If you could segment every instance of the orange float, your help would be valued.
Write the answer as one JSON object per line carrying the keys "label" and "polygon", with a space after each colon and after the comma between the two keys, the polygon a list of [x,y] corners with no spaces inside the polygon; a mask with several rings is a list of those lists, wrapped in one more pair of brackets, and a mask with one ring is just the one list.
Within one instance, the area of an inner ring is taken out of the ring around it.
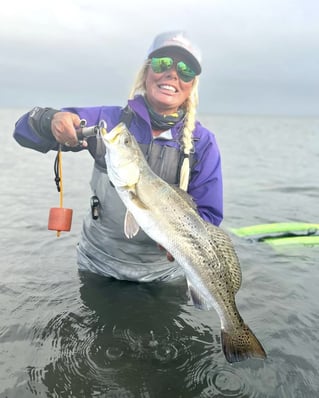
{"label": "orange float", "polygon": [[54,207],[50,209],[48,223],[48,229],[57,231],[57,237],[59,237],[61,231],[70,231],[72,222],[73,210],[69,208],[63,208],[63,189],[62,166],[62,156],[61,145],[57,154],[55,165],[55,173],[56,177],[55,180],[57,187],[58,191],[60,194],[60,207]]}
{"label": "orange float", "polygon": [[62,231],[70,231],[71,229],[73,210],[69,208],[51,208],[49,213],[48,228],[49,230]]}

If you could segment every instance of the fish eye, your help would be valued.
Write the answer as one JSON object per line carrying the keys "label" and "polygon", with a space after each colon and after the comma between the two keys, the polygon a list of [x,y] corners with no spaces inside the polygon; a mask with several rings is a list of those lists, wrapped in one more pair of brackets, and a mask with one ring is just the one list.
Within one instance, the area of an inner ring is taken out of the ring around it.
{"label": "fish eye", "polygon": [[128,135],[124,137],[123,142],[126,146],[127,145],[130,144],[131,140],[131,139]]}

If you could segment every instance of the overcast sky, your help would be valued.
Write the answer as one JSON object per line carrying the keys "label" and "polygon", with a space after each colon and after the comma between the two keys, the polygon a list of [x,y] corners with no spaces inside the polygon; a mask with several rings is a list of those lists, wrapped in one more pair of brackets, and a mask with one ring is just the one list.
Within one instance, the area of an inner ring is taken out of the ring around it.
{"label": "overcast sky", "polygon": [[123,105],[126,99],[136,73],[145,56],[154,36],[162,31],[181,29],[186,30],[200,48],[203,56],[203,71],[200,82],[200,112],[211,113],[306,115],[319,115],[319,0],[313,0],[82,0],[9,0],[0,12],[0,107],[32,107],[36,105],[58,107],[74,105]]}

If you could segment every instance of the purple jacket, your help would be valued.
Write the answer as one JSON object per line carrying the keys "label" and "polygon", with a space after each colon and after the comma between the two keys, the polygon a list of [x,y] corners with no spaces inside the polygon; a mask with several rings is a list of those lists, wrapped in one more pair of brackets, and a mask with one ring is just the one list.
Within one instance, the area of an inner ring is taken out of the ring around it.
{"label": "purple jacket", "polygon": [[[223,216],[223,194],[220,153],[214,135],[197,121],[195,130],[193,134],[195,151],[194,155],[195,161],[192,168],[188,192],[196,202],[198,210],[203,219],[217,226],[221,223]],[[45,136],[33,130],[28,123],[30,112],[21,117],[16,124],[14,134],[14,138],[22,145],[43,152],[58,149],[58,144],[52,134]],[[152,140],[152,135],[149,115],[142,96],[138,96],[127,102],[135,114],[130,125],[130,130],[140,144],[150,144]],[[69,111],[78,114],[80,118],[87,120],[87,126],[97,125],[100,120],[105,120],[109,131],[120,121],[122,108],[118,106],[98,106],[100,107],[70,108],[63,108],[62,111]],[[172,129],[173,140],[156,140],[156,144],[179,147],[179,132],[181,129],[181,122]],[[87,148],[77,147],[68,150],[76,151],[87,150]],[[90,150],[90,138],[88,144]]]}

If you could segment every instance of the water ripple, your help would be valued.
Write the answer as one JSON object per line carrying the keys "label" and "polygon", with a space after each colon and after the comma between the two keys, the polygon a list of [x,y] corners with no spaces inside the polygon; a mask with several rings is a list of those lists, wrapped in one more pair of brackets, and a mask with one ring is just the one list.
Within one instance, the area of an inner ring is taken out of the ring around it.
{"label": "water ripple", "polygon": [[244,375],[240,373],[240,369],[225,365],[220,366],[219,364],[222,353],[212,353],[214,345],[207,345],[206,350],[203,350],[201,355],[194,359],[194,361],[188,366],[187,387],[190,389],[198,389],[201,385],[202,389],[200,394],[200,398],[225,397],[231,397],[242,398],[246,397],[253,398],[254,394],[251,388],[251,384]]}
{"label": "water ripple", "polygon": [[201,398],[211,398],[212,396],[216,397],[220,396],[229,398],[234,397],[238,398],[243,397],[248,397],[253,398],[253,392],[250,387],[249,381],[242,377],[235,369],[228,367],[220,367],[213,371],[209,371],[206,378],[208,387],[204,389],[201,395]]}
{"label": "water ripple", "polygon": [[[64,387],[59,393],[63,397],[63,391],[72,391],[74,380],[78,381],[76,389],[85,386],[91,390],[85,394],[92,394],[92,391],[119,391],[121,379],[124,371],[127,378],[142,368],[142,374],[149,372],[147,363],[151,363],[162,371],[166,371],[166,366],[173,367],[182,371],[193,363],[194,359],[191,348],[192,342],[188,337],[181,337],[179,330],[165,327],[160,330],[150,330],[140,333],[128,328],[122,328],[98,323],[96,318],[72,313],[64,313],[53,318],[42,332],[41,338],[46,344],[51,341],[51,362],[42,369],[29,367],[31,386],[41,382],[47,385],[50,378],[54,377],[59,379],[59,385]],[[133,380],[137,386],[136,377],[142,377],[138,372]]]}

